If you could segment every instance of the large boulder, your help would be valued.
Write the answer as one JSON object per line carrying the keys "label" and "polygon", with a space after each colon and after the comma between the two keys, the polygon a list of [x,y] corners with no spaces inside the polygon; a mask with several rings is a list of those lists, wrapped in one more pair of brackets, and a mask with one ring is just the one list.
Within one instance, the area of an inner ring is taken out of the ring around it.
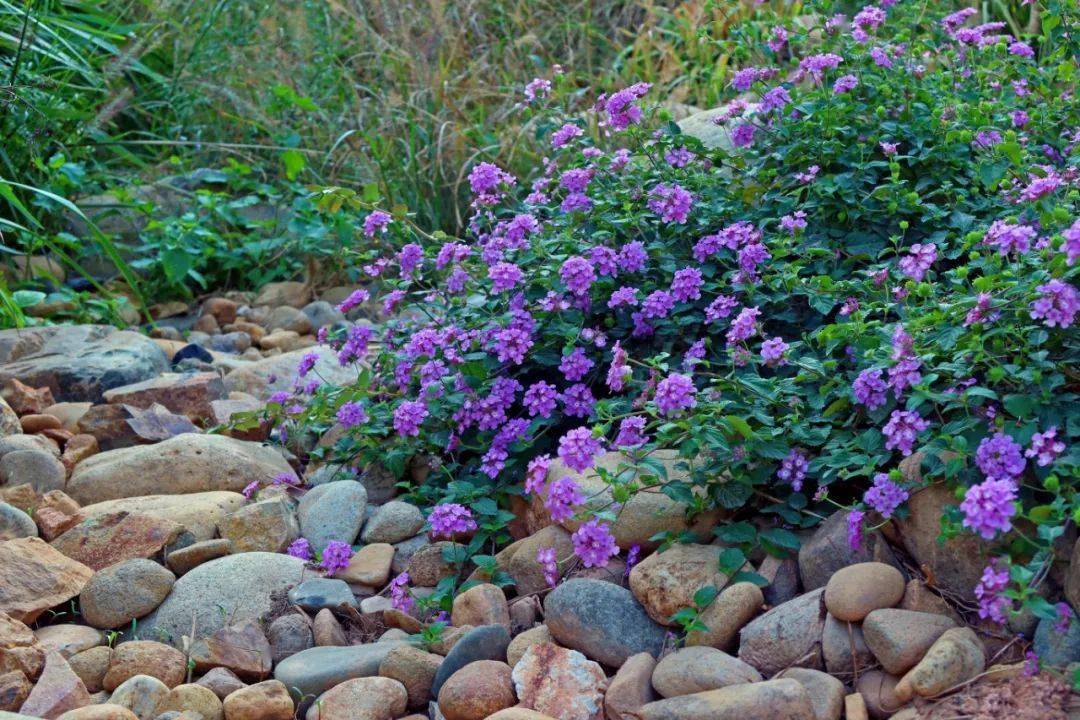
{"label": "large boulder", "polygon": [[821,641],[826,614],[822,598],[823,590],[819,589],[796,598],[774,608],[753,620],[741,630],[738,658],[758,669],[764,676],[769,677],[788,667],[794,666],[823,669],[824,665],[821,648]]}
{"label": "large boulder", "polygon": [[297,515],[301,535],[308,540],[313,548],[321,553],[330,541],[337,540],[352,546],[365,520],[367,493],[363,485],[350,479],[323,484],[310,490],[300,500]]}
{"label": "large boulder", "polygon": [[15,378],[33,387],[48,386],[57,401],[100,401],[106,390],[152,378],[165,371],[168,366],[165,354],[156,343],[140,334],[98,325],[51,326],[28,329],[12,329],[0,331],[0,385]]}
{"label": "large boulder", "polygon": [[178,646],[183,635],[190,635],[194,629],[196,637],[207,637],[230,623],[235,624],[259,617],[271,609],[271,593],[282,591],[300,582],[304,574],[305,564],[302,560],[283,554],[255,552],[230,555],[199,565],[177,580],[165,601],[138,624],[141,637],[156,638],[162,634]]}
{"label": "large boulder", "polygon": [[120,498],[87,505],[80,510],[87,519],[120,512],[138,513],[171,521],[183,526],[196,542],[214,539],[218,522],[227,515],[243,506],[245,499],[241,493],[228,491],[209,491],[179,495],[154,495]]}
{"label": "large boulder", "polygon": [[227,394],[221,377],[213,372],[183,374],[167,373],[158,377],[111,389],[104,393],[104,399],[111,404],[123,404],[145,409],[157,403],[175,413],[183,415],[194,421],[210,423],[215,419],[211,402],[225,398]]}
{"label": "large boulder", "polygon": [[[646,551],[656,548],[659,543],[651,538],[658,533],[669,531],[675,533],[685,530],[695,531],[702,536],[706,536],[719,515],[718,510],[700,514],[691,521],[686,518],[688,506],[669,497],[661,491],[661,484],[638,490],[624,503],[611,527],[611,532],[620,548],[625,550],[636,544]],[[569,475],[579,487],[587,499],[579,515],[586,519],[594,513],[610,507],[614,501],[611,487],[593,468],[584,473],[577,473],[557,459],[551,462],[547,476],[548,483]],[[628,458],[621,453],[609,452],[597,457],[596,466],[618,477],[620,481],[638,481],[632,470],[619,468],[628,464]],[[686,480],[690,475],[679,467],[678,456],[674,451],[659,450],[650,457],[666,466],[667,481]],[[535,523],[541,526],[551,524],[550,516],[543,506],[542,498],[534,496],[530,509]],[[584,521],[576,517],[559,523],[574,532]]]}
{"label": "large boulder", "polygon": [[693,596],[701,589],[706,587],[723,588],[727,582],[727,576],[719,572],[720,558],[723,548],[715,545],[675,544],[666,550],[650,555],[634,566],[629,575],[630,589],[652,619],[663,625],[674,625],[670,618],[678,611],[694,605]]}
{"label": "large boulder", "polygon": [[295,479],[296,475],[278,451],[260,444],[221,436],[188,433],[179,435],[154,445],[119,449],[92,456],[76,466],[67,486],[67,493],[84,505],[120,498],[161,494],[177,495],[218,490],[238,492],[253,481],[267,482],[281,473]]}

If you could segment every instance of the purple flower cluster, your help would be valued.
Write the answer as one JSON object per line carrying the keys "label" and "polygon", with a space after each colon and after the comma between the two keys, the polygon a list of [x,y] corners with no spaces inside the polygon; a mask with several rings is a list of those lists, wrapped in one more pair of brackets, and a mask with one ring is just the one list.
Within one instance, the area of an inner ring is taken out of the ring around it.
{"label": "purple flower cluster", "polygon": [[699,299],[701,295],[700,291],[703,284],[703,277],[700,269],[692,267],[685,267],[675,272],[671,285],[671,294],[678,302],[688,302]]}
{"label": "purple flower cluster", "polygon": [[935,245],[928,243],[926,244],[915,244],[910,247],[908,255],[900,259],[899,268],[902,273],[918,282],[923,280],[926,273],[937,258],[937,249]]}
{"label": "purple flower cluster", "polygon": [[569,431],[559,439],[558,456],[569,468],[578,472],[583,472],[593,466],[596,455],[600,453],[602,446],[600,440],[594,437],[588,427],[579,427]]}
{"label": "purple flower cluster", "polygon": [[929,427],[929,422],[922,418],[917,412],[897,409],[892,412],[887,423],[883,428],[882,432],[886,440],[885,447],[890,450],[899,449],[902,454],[906,456],[911,454],[918,435]]}
{"label": "purple flower cluster", "polygon": [[908,500],[909,495],[908,491],[891,480],[887,473],[877,473],[874,477],[872,486],[863,494],[863,502],[874,509],[884,518],[890,518],[899,506]]}
{"label": "purple flower cluster", "polygon": [[538,549],[536,559],[542,569],[544,578],[549,587],[553,588],[557,585],[559,578],[559,574],[556,549],[553,547],[543,547]]}
{"label": "purple flower cluster", "polygon": [[544,504],[554,522],[562,522],[573,517],[576,508],[585,501],[585,497],[578,485],[570,476],[564,476],[551,482],[548,488]]}
{"label": "purple flower cluster", "polygon": [[780,479],[790,484],[795,492],[801,491],[808,468],[808,461],[804,452],[798,448],[793,448],[786,457],[782,459],[777,475]]}
{"label": "purple flower cluster", "polygon": [[471,532],[477,530],[477,525],[469,509],[458,503],[444,503],[433,507],[429,514],[428,519],[434,537],[452,538],[456,535]]}
{"label": "purple flower cluster", "polygon": [[974,590],[978,603],[978,613],[980,618],[989,620],[1000,625],[1004,625],[1012,608],[1012,602],[1002,594],[1009,582],[1009,571],[1007,567],[1002,567],[996,558],[990,564],[986,566],[980,579]]}
{"label": "purple flower cluster", "polygon": [[331,539],[322,552],[319,566],[328,573],[332,575],[342,571],[347,568],[353,553],[352,549],[348,543]]}
{"label": "purple flower cluster", "polygon": [[1080,295],[1074,286],[1056,278],[1036,287],[1040,295],[1031,305],[1031,318],[1036,319],[1042,319],[1046,326],[1051,327],[1067,328],[1071,326],[1080,307]]}
{"label": "purple flower cluster", "polygon": [[595,269],[591,263],[583,257],[577,256],[572,256],[563,263],[560,270],[560,277],[563,283],[570,292],[577,295],[582,295],[587,293],[592,284],[597,278]]}
{"label": "purple flower cluster", "polygon": [[606,125],[615,131],[621,131],[634,124],[638,124],[642,118],[642,110],[634,103],[643,97],[652,86],[648,83],[637,83],[629,87],[614,93],[602,102],[602,108],[607,114]]}
{"label": "purple flower cluster", "polygon": [[986,540],[991,540],[1000,532],[1007,532],[1012,528],[1011,519],[1015,514],[1016,486],[1011,480],[1003,480],[988,479],[981,483],[969,487],[959,507],[964,514],[963,526],[972,530]]}
{"label": "purple flower cluster", "polygon": [[980,470],[988,479],[1013,481],[1023,473],[1026,464],[1022,452],[1022,447],[1006,434],[999,432],[991,436],[985,437],[980,443],[976,452],[975,461]]}
{"label": "purple flower cluster", "polygon": [[694,407],[697,401],[695,396],[696,390],[690,376],[678,373],[672,373],[658,383],[655,397],[658,410],[661,415],[668,417],[678,417],[687,409]]}
{"label": "purple flower cluster", "polygon": [[761,349],[761,357],[769,367],[785,364],[786,362],[784,356],[789,346],[779,336],[763,341]]}
{"label": "purple flower cluster", "polygon": [[408,584],[411,578],[407,572],[402,572],[389,582],[387,587],[392,607],[402,612],[408,613],[412,611],[415,606],[415,602],[408,591]]}
{"label": "purple flower cluster", "polygon": [[678,184],[670,183],[661,183],[650,191],[649,198],[647,205],[650,210],[660,216],[662,222],[684,224],[687,219],[693,203],[693,195]]}
{"label": "purple flower cluster", "polygon": [[1030,447],[1025,453],[1025,457],[1035,458],[1038,466],[1044,467],[1053,463],[1055,459],[1065,451],[1066,447],[1065,443],[1057,439],[1058,428],[1050,425],[1045,432],[1033,434]]}
{"label": "purple flower cluster", "polygon": [[364,220],[363,225],[363,234],[369,238],[373,238],[376,233],[384,232],[389,225],[392,219],[391,215],[383,211],[375,210],[368,215]]}
{"label": "purple flower cluster", "polygon": [[308,540],[302,537],[293,541],[286,550],[286,553],[291,556],[306,561],[310,561],[313,556],[313,552]]}
{"label": "purple flower cluster", "polygon": [[863,405],[869,410],[873,410],[885,404],[887,387],[882,377],[883,371],[879,368],[869,368],[860,372],[852,385],[853,395],[856,402]]}
{"label": "purple flower cluster", "polygon": [[1012,224],[999,220],[991,224],[986,233],[983,242],[997,249],[1000,255],[1004,256],[1011,253],[1020,254],[1027,253],[1030,249],[1032,241],[1036,238],[1037,234],[1036,230],[1029,226]]}
{"label": "purple flower cluster", "polygon": [[347,298],[337,305],[337,309],[342,313],[347,313],[358,306],[366,302],[370,299],[370,293],[364,289],[358,289],[351,292]]}
{"label": "purple flower cluster", "polygon": [[393,423],[395,431],[402,437],[409,436],[415,437],[419,435],[420,425],[429,414],[426,405],[419,401],[404,401],[393,412]]}
{"label": "purple flower cluster", "polygon": [[343,428],[348,429],[367,423],[369,418],[362,404],[358,402],[349,401],[342,404],[338,409],[336,413],[336,418]]}
{"label": "purple flower cluster", "polygon": [[646,418],[639,416],[624,418],[620,423],[618,433],[614,441],[614,445],[621,448],[633,448],[644,444],[648,441],[648,437],[644,432],[646,424]]}
{"label": "purple flower cluster", "polygon": [[571,539],[575,554],[579,557],[586,568],[606,566],[610,558],[618,554],[619,549],[607,525],[593,519],[583,524],[572,534]]}
{"label": "purple flower cluster", "polygon": [[759,309],[755,307],[745,307],[740,312],[732,323],[726,335],[726,341],[728,346],[732,346],[747,340],[757,332],[757,320],[761,313]]}

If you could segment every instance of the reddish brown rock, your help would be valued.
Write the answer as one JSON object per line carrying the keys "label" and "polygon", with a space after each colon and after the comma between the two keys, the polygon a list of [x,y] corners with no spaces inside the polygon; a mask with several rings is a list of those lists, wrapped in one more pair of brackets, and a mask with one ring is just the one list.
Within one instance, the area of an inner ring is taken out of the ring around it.
{"label": "reddish brown rock", "polygon": [[29,483],[22,483],[15,485],[10,485],[0,488],[0,500],[7,503],[28,513],[32,512],[33,508],[40,502],[40,495],[36,489]]}
{"label": "reddish brown rock", "polygon": [[59,447],[65,447],[67,442],[76,434],[63,428],[47,428],[39,432],[41,436],[46,437],[54,441]]}
{"label": "reddish brown rock", "polygon": [[52,490],[43,495],[40,502],[34,509],[32,517],[37,524],[43,538],[48,541],[53,540],[85,519],[78,503],[61,490]]}
{"label": "reddish brown rock", "polygon": [[247,687],[247,684],[242,681],[231,671],[223,667],[219,667],[211,670],[204,675],[196,683],[208,688],[217,695],[219,699],[224,700],[230,695],[238,690]]}
{"label": "reddish brown rock", "polygon": [[0,672],[0,712],[16,712],[27,698],[32,688],[31,682],[20,671]]}
{"label": "reddish brown rock", "polygon": [[407,695],[404,687],[397,681],[381,677],[361,677],[343,682],[322,693],[305,715],[306,720],[393,720],[406,712]]}
{"label": "reddish brown rock", "polygon": [[171,411],[185,416],[194,421],[212,422],[214,416],[212,402],[226,397],[227,393],[221,377],[212,371],[187,375],[169,373],[147,380],[109,390],[104,393],[104,400],[111,404],[121,404],[146,409],[157,403]]}
{"label": "reddish brown rock", "polygon": [[117,512],[85,520],[50,543],[63,554],[96,570],[104,568],[124,560],[152,557],[175,539],[184,527],[168,520],[145,514],[122,512]]}
{"label": "reddish brown rock", "polygon": [[551,643],[541,643],[529,647],[513,669],[512,675],[518,700],[525,707],[564,720],[597,720],[603,713],[604,690],[607,682],[605,674],[599,664],[589,660],[579,652],[565,649]]}
{"label": "reddish brown rock", "polygon": [[10,671],[18,671],[30,679],[36,679],[44,666],[46,651],[28,626],[0,611],[0,673],[6,673]]}
{"label": "reddish brown rock", "polygon": [[211,560],[230,554],[232,550],[232,543],[229,539],[220,538],[201,541],[169,553],[167,560],[168,567],[178,576],[186,573],[195,567]]}
{"label": "reddish brown rock", "polygon": [[431,697],[431,688],[443,658],[437,654],[426,652],[418,648],[405,644],[392,649],[379,665],[379,676],[399,681],[406,689],[409,708],[416,709],[426,708]]}
{"label": "reddish brown rock", "polygon": [[92,435],[83,433],[73,435],[67,440],[61,457],[61,461],[69,475],[78,463],[99,452],[100,448],[97,439]]}
{"label": "reddish brown rock", "polygon": [[156,678],[171,689],[184,681],[187,665],[184,654],[169,645],[152,641],[130,641],[122,643],[115,648],[109,668],[102,681],[104,689],[111,692],[128,679],[137,675],[148,675]]}
{"label": "reddish brown rock", "polygon": [[71,669],[65,659],[57,653],[50,653],[47,657],[45,667],[40,678],[28,697],[19,710],[21,714],[45,718],[56,718],[66,712],[92,704],[90,695],[82,681]]}
{"label": "reddish brown rock", "polygon": [[312,624],[313,635],[316,646],[345,646],[349,644],[343,628],[330,609],[324,608],[317,613]]}
{"label": "reddish brown rock", "polygon": [[245,623],[222,628],[208,638],[196,640],[189,651],[190,658],[194,661],[196,672],[203,673],[215,667],[225,667],[242,679],[250,681],[261,681],[269,675],[272,665],[272,653],[270,645],[261,627],[254,620]]}
{"label": "reddish brown rock", "polygon": [[36,414],[44,413],[55,402],[50,387],[34,388],[21,382],[17,379],[11,378],[5,384],[2,394],[10,407],[19,415]]}
{"label": "reddish brown rock", "polygon": [[235,322],[237,318],[238,306],[236,302],[227,298],[219,297],[213,297],[204,301],[201,307],[200,312],[201,316],[212,315],[219,325],[226,325]]}
{"label": "reddish brown rock", "polygon": [[123,405],[98,404],[89,408],[78,420],[77,429],[80,434],[89,434],[96,439],[102,452],[143,444],[147,442],[137,434],[128,421],[134,416]]}
{"label": "reddish brown rock", "polygon": [[66,602],[80,593],[93,574],[93,569],[64,555],[39,538],[21,538],[0,543],[0,604],[0,610],[25,623],[31,623],[46,610]]}
{"label": "reddish brown rock", "polygon": [[38,433],[50,429],[57,429],[63,427],[60,419],[51,415],[43,414],[29,414],[20,417],[20,424],[24,433],[29,434]]}
{"label": "reddish brown rock", "polygon": [[517,701],[513,690],[512,669],[505,663],[492,660],[480,660],[466,665],[451,675],[443,684],[438,694],[438,706],[447,720],[481,720],[498,711],[515,705]]}

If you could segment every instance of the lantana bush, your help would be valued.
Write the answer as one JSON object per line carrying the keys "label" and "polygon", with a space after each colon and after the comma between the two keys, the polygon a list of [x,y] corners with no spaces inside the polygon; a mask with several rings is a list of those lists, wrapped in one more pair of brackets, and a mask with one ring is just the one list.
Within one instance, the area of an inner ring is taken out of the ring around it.
{"label": "lantana bush", "polygon": [[[839,509],[847,509],[848,541],[857,548],[870,530],[908,514],[908,500],[930,483],[947,485],[956,501],[942,514],[941,536],[973,535],[992,552],[972,612],[998,623],[1026,607],[1045,619],[1069,616],[1045,597],[1048,572],[1063,538],[1077,522],[1077,351],[1080,125],[1076,92],[1076,10],[1044,10],[1037,34],[1015,37],[1003,23],[980,24],[974,8],[935,18],[932,4],[880,2],[845,18],[823,2],[813,20],[776,28],[731,82],[729,102],[712,115],[711,133],[682,134],[644,83],[598,98],[591,113],[568,115],[559,108],[564,79],[557,75],[530,82],[520,104],[549,138],[550,155],[532,178],[518,178],[485,161],[466,168],[474,199],[468,236],[456,239],[417,227],[403,208],[383,208],[342,188],[319,189],[319,202],[368,212],[357,246],[358,288],[342,309],[379,302],[389,319],[327,334],[317,352],[357,368],[357,382],[343,387],[319,383],[309,361],[294,395],[279,397],[281,431],[340,434],[325,458],[353,467],[383,467],[401,478],[430,511],[434,535],[465,540],[461,558],[492,569],[491,554],[508,539],[509,499],[516,494],[539,497],[554,520],[581,519],[573,538],[578,563],[593,567],[640,548],[618,548],[610,529],[624,502],[647,485],[687,505],[689,512],[722,511],[715,534],[733,550],[732,568],[757,547],[778,554],[798,549],[798,533]],[[552,472],[552,466],[586,473],[607,451],[621,452],[620,471],[602,470],[615,502],[583,513],[587,499],[574,474]],[[545,547],[538,558],[554,585],[564,560]],[[408,577],[395,578],[394,598],[406,605]],[[678,473],[655,457],[658,449],[676,452]],[[662,543],[688,539],[674,532],[653,539]]]}

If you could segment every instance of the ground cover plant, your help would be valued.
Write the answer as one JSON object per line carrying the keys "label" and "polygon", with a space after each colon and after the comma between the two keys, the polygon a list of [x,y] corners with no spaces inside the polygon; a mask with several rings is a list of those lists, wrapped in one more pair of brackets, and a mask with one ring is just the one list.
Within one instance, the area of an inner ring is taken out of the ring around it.
{"label": "ground cover plant", "polygon": [[[956,497],[942,518],[942,535],[975,534],[993,549],[972,612],[999,623],[1023,608],[1054,619],[1068,612],[1044,598],[1056,544],[1077,517],[1076,262],[1079,253],[1074,8],[1052,5],[1035,34],[1015,34],[1002,22],[980,23],[971,8],[944,15],[921,3],[884,3],[841,16],[828,5],[805,27],[778,22],[758,48],[769,60],[734,72],[711,148],[681,133],[655,106],[645,82],[600,95],[585,117],[563,110],[559,75],[539,77],[522,90],[523,112],[543,117],[549,154],[530,183],[487,161],[469,165],[472,217],[460,239],[421,228],[404,211],[376,206],[349,190],[328,187],[319,193],[326,206],[363,208],[371,247],[356,258],[371,281],[344,303],[345,310],[375,297],[395,318],[377,329],[363,324],[328,336],[301,364],[302,387],[273,398],[282,433],[340,433],[328,456],[351,465],[381,464],[397,475],[427,478],[413,493],[435,506],[428,520],[436,535],[471,539],[464,550],[484,565],[506,536],[505,500],[518,493],[539,497],[553,519],[567,519],[587,505],[575,474],[596,471],[611,488],[612,504],[589,512],[572,538],[578,561],[589,568],[636,548],[618,547],[609,529],[625,501],[649,485],[699,511],[720,507],[727,519],[716,528],[734,570],[757,545],[776,553],[798,548],[796,534],[836,508],[848,509],[849,543],[858,547],[866,531],[905,513],[908,498],[928,483],[946,483]],[[311,369],[320,352],[358,366],[358,381],[345,387],[321,384]],[[619,466],[593,467],[606,449],[622,453]],[[678,453],[674,465],[656,460],[661,447]],[[555,583],[563,559],[546,556]],[[398,598],[406,602],[407,577],[400,577]]]}

